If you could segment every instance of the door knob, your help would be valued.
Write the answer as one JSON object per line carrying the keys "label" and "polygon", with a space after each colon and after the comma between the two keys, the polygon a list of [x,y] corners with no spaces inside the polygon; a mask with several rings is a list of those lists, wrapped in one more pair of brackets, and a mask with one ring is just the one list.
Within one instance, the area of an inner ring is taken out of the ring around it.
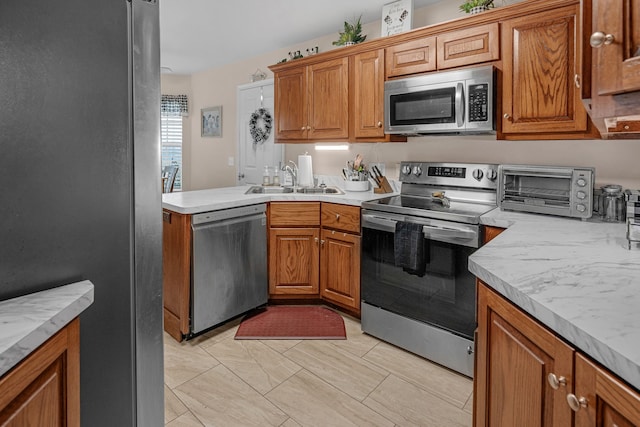
{"label": "door knob", "polygon": [[568,394],[566,398],[569,405],[571,409],[575,412],[579,411],[582,408],[586,408],[588,405],[588,401],[586,398],[582,397],[578,398],[575,394],[571,393],[569,394]]}
{"label": "door knob", "polygon": [[590,45],[595,48],[599,48],[603,46],[612,44],[615,38],[612,34],[606,34],[600,31],[597,31],[592,34],[590,38]]}
{"label": "door knob", "polygon": [[558,377],[553,373],[549,373],[548,377],[547,378],[550,385],[554,390],[556,390],[561,386],[566,386],[566,378],[562,376]]}

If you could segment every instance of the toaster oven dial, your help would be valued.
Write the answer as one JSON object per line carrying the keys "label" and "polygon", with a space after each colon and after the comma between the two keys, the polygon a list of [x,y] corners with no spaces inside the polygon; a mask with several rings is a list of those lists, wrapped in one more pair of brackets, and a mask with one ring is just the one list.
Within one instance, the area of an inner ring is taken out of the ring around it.
{"label": "toaster oven dial", "polygon": [[475,169],[474,171],[473,169],[472,176],[478,181],[480,181],[484,175],[483,171],[480,169]]}
{"label": "toaster oven dial", "polygon": [[422,170],[420,166],[414,166],[413,169],[413,174],[416,176],[420,176],[422,174]]}
{"label": "toaster oven dial", "polygon": [[411,172],[411,167],[408,165],[404,165],[401,170],[402,174],[407,175],[409,175]]}
{"label": "toaster oven dial", "polygon": [[585,179],[581,178],[579,178],[576,182],[577,185],[581,187],[582,187],[586,186],[586,182],[587,183]]}
{"label": "toaster oven dial", "polygon": [[577,204],[576,206],[576,210],[581,213],[586,211],[586,207],[582,204]]}
{"label": "toaster oven dial", "polygon": [[496,170],[491,168],[490,167],[487,171],[487,177],[490,181],[494,181],[497,177],[498,175]]}
{"label": "toaster oven dial", "polygon": [[581,200],[584,200],[586,198],[587,194],[583,191],[579,191],[576,193],[576,197]]}

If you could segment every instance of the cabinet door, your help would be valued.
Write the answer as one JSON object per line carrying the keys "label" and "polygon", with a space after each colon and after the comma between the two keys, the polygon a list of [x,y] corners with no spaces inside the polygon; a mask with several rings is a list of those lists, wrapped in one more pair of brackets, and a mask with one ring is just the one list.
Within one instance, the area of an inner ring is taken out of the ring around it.
{"label": "cabinet door", "polygon": [[271,228],[269,232],[269,291],[271,295],[319,295],[319,228]]}
{"label": "cabinet door", "polygon": [[354,136],[357,138],[365,138],[374,137],[383,138],[385,137],[383,125],[384,97],[384,49],[359,54],[354,56],[353,84],[354,96],[353,108]]}
{"label": "cabinet door", "polygon": [[276,142],[283,140],[301,140],[306,139],[308,122],[306,78],[307,67],[298,67],[293,69],[288,70],[277,73],[274,77],[275,97],[274,118],[275,116],[275,136]]}
{"label": "cabinet door", "polygon": [[609,44],[605,44],[604,40],[592,38],[592,43],[600,46],[593,49],[594,56],[595,74],[593,82],[596,95],[616,94],[640,90],[640,8],[636,0],[593,0],[593,32],[600,32],[602,36],[609,35],[613,36],[613,41]]}
{"label": "cabinet door", "polygon": [[308,66],[308,82],[309,112],[307,128],[307,139],[347,139],[349,135],[349,117],[348,113],[349,93],[349,71],[348,66],[349,62],[348,57],[322,62]]}
{"label": "cabinet door", "polygon": [[579,44],[576,38],[578,5],[575,5],[505,21],[502,30],[503,66],[502,133],[546,133],[587,131],[587,116],[580,100],[580,93],[575,82],[578,72]]}
{"label": "cabinet door", "polygon": [[[573,349],[519,310],[506,300],[486,287],[482,282],[478,281],[478,333],[475,376],[476,388],[474,395],[476,412],[475,416],[476,426],[511,427],[571,426],[572,412],[566,402],[566,394],[572,389]],[[555,391],[547,380],[552,373],[564,383]]]}
{"label": "cabinet door", "polygon": [[176,340],[182,341],[184,335],[188,334],[189,330],[190,310],[191,258],[191,245],[192,237],[190,224],[192,215],[185,215],[163,209],[163,291],[164,325],[165,331]]}
{"label": "cabinet door", "polygon": [[497,60],[499,59],[499,29],[497,23],[493,23],[442,34],[437,36],[437,69],[444,69]]}
{"label": "cabinet door", "polygon": [[386,48],[385,54],[386,68],[386,78],[405,76],[413,74],[423,73],[436,70],[436,37],[428,37],[399,44]]}
{"label": "cabinet door", "polygon": [[0,379],[0,425],[9,427],[34,426],[60,427],[64,426],[75,427],[80,426],[80,388],[79,321],[77,317]]}
{"label": "cabinet door", "polygon": [[352,234],[331,230],[322,229],[321,237],[321,297],[328,300],[353,309],[360,312],[360,237]]}
{"label": "cabinet door", "polygon": [[640,395],[605,371],[581,355],[577,354],[575,362],[575,393],[569,398],[579,405],[575,415],[575,427],[633,427],[640,426]]}

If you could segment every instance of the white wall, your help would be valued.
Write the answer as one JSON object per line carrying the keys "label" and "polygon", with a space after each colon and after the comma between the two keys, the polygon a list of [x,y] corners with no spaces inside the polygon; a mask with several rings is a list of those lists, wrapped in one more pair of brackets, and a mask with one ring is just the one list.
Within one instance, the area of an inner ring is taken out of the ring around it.
{"label": "white wall", "polygon": [[[640,155],[640,140],[614,141],[589,140],[571,141],[497,141],[494,136],[471,136],[457,137],[431,136],[409,139],[408,143],[372,144],[351,144],[349,152],[316,152],[313,144],[287,144],[285,151],[286,160],[297,160],[297,156],[307,151],[313,155],[314,173],[324,175],[339,175],[345,161],[354,157],[356,153],[362,154],[366,161],[385,162],[390,176],[397,176],[397,164],[402,160],[447,161],[513,163],[584,166],[596,166],[597,183],[617,183],[629,188],[640,188],[640,169],[637,165]],[[289,51],[302,50],[316,46],[323,52],[336,48],[332,43],[341,27],[337,24],[336,33],[226,66],[194,74],[190,79],[190,116],[185,123],[190,139],[185,140],[183,187],[188,190],[230,186],[235,185],[236,167],[228,165],[228,158],[236,156],[237,133],[236,124],[236,86],[252,81],[250,76],[259,68],[272,78],[268,66],[276,63],[287,56]],[[448,0],[416,10],[414,14],[414,28],[463,17],[458,10],[458,3]],[[200,138],[200,108],[223,105],[223,133],[221,138]],[[380,31],[380,20],[363,26],[363,33],[370,39],[378,38]],[[184,84],[188,77],[179,78],[168,75],[162,75],[163,94],[166,88],[180,86],[176,80]],[[515,3],[523,0],[505,0],[497,5]]]}

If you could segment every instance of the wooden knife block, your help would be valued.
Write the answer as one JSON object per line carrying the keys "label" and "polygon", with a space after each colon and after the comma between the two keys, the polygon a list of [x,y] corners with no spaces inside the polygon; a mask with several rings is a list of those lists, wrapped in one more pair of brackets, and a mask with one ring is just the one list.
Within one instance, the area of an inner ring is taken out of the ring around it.
{"label": "wooden knife block", "polygon": [[376,188],[374,188],[374,193],[379,194],[392,193],[393,189],[385,176],[381,176],[379,180],[380,182],[380,187]]}

